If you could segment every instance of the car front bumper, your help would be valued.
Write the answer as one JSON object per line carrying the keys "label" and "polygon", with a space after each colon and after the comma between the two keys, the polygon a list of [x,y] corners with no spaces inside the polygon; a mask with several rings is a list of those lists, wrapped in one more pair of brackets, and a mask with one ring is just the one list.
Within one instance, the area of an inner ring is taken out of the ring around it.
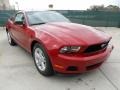
{"label": "car front bumper", "polygon": [[54,60],[52,60],[53,68],[55,71],[62,73],[81,73],[92,70],[97,68],[108,58],[110,54],[113,49],[113,46],[111,45],[109,45],[105,51],[99,54],[97,54],[85,57],[71,57],[60,54],[58,55],[57,60],[52,59]]}

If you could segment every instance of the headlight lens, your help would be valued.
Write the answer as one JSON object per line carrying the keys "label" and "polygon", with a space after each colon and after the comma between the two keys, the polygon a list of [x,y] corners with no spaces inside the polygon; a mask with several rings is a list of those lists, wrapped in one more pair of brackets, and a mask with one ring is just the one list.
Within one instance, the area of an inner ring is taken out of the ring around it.
{"label": "headlight lens", "polygon": [[66,46],[64,47],[63,47],[60,49],[60,53],[74,53],[79,52],[81,47],[79,46]]}

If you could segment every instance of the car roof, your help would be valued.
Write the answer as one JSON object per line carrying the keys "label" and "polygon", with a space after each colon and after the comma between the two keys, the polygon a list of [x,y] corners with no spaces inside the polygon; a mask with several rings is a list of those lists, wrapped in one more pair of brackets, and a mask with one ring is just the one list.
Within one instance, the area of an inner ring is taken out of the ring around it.
{"label": "car roof", "polygon": [[16,13],[20,13],[23,12],[21,13],[33,12],[55,12],[57,11],[48,10],[43,10],[45,11],[40,10],[42,11],[36,10],[37,11],[33,10],[28,11],[20,10]]}

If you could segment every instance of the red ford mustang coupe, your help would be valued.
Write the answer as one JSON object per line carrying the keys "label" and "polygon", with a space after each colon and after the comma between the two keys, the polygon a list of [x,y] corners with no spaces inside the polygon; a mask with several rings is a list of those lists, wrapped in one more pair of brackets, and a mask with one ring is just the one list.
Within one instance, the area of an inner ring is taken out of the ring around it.
{"label": "red ford mustang coupe", "polygon": [[103,32],[89,26],[73,23],[70,22],[67,18],[60,14],[56,12],[52,11],[19,11],[19,12],[15,14],[12,18],[9,19],[6,25],[6,28],[8,39],[9,44],[13,46],[17,44],[32,54],[33,57],[38,71],[43,75],[48,76],[53,75],[56,70],[56,72],[65,73],[82,73],[99,67],[109,56],[113,48],[113,46],[109,44],[110,40],[111,40],[111,36]]}

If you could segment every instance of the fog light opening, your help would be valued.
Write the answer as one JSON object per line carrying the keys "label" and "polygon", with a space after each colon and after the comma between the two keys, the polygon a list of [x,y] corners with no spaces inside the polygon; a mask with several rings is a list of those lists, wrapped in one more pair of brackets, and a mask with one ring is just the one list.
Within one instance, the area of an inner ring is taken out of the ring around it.
{"label": "fog light opening", "polygon": [[77,71],[79,69],[75,66],[69,66],[67,69],[67,71]]}

